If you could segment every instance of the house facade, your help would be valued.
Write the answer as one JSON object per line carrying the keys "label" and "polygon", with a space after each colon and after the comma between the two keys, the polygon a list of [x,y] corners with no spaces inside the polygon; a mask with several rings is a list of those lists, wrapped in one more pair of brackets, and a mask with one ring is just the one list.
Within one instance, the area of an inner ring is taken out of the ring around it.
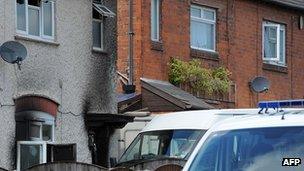
{"label": "house facade", "polygon": [[[303,98],[304,91],[301,87],[304,77],[303,71],[304,33],[303,25],[304,3],[300,0],[273,0],[269,1],[239,0],[183,0],[179,1],[171,0],[151,0],[147,1],[133,0],[134,15],[133,19],[134,25],[134,81],[138,92],[141,92],[141,82],[140,78],[144,78],[168,81],[168,64],[171,58],[176,58],[186,61],[193,59],[199,59],[205,68],[214,68],[223,66],[231,72],[230,78],[232,83],[229,93],[226,98],[215,99],[202,96],[202,99],[217,107],[230,108],[256,107],[258,101],[262,100]],[[127,0],[118,1],[118,25],[122,26],[118,28],[118,70],[127,76],[129,72],[128,57],[128,21],[122,17],[128,15]],[[269,91],[262,93],[254,93],[248,83],[257,76],[262,76],[268,79],[270,83]]]}
{"label": "house facade", "polygon": [[[54,0],[0,0],[0,45],[8,41],[17,41],[25,46],[28,54],[26,59],[22,63],[20,71],[16,65],[8,63],[0,58],[0,136],[0,168],[22,170],[32,165],[45,162],[60,161],[73,161],[97,164],[107,166],[107,160],[110,132],[115,126],[124,123],[116,120],[117,116],[115,89],[115,63],[117,54],[116,31],[116,1],[108,0],[91,1],[83,0],[66,0],[62,1]],[[111,129],[107,127],[104,120],[113,121]],[[95,118],[99,118],[98,123]]]}

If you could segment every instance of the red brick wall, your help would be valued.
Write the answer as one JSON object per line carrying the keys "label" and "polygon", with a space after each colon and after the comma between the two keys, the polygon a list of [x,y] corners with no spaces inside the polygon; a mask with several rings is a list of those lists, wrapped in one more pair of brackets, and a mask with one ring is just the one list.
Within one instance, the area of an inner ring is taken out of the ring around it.
{"label": "red brick wall", "polygon": [[[282,8],[275,5],[262,3],[260,1],[248,0],[191,0],[162,0],[161,27],[160,32],[161,42],[156,45],[150,42],[150,0],[134,0],[135,56],[135,79],[137,86],[137,90],[140,91],[139,78],[142,77],[164,80],[168,80],[168,64],[170,57],[177,57],[185,60],[189,60],[193,58],[198,58],[202,60],[204,66],[211,67],[225,65],[232,73],[231,78],[236,85],[235,98],[235,107],[255,107],[258,101],[263,100],[297,98],[303,98],[304,92],[302,85],[304,78],[304,41],[304,30],[299,30],[298,25],[298,18],[300,13],[291,9]],[[190,4],[192,3],[217,9],[216,44],[217,55],[199,51],[194,51],[190,49]],[[282,72],[267,69],[262,60],[262,21],[268,20],[286,24],[286,53],[287,69]],[[120,0],[118,3],[118,69],[124,73],[126,69],[128,40],[128,0]],[[267,77],[271,83],[271,88],[267,93],[258,95],[251,92],[248,83],[252,78],[259,75]],[[218,59],[213,57],[218,55]]]}

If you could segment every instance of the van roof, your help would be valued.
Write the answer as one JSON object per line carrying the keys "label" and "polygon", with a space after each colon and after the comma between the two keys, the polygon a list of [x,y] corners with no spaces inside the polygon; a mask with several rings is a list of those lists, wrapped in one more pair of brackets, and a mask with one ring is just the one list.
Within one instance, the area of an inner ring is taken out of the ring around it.
{"label": "van roof", "polygon": [[300,109],[284,110],[284,111],[273,114],[265,114],[250,116],[243,116],[231,118],[224,121],[222,121],[213,126],[211,130],[212,132],[219,131],[231,130],[242,129],[258,128],[273,127],[295,126],[304,126],[304,109],[302,108]]}
{"label": "van roof", "polygon": [[204,110],[188,111],[176,112],[165,114],[160,114],[155,116],[152,120],[142,131],[143,132],[159,130],[185,129],[197,129],[206,130],[210,128],[214,123],[220,120],[233,116],[237,115],[237,116],[241,115],[252,114],[258,114],[259,110],[259,109],[255,108],[257,109],[220,109]]}

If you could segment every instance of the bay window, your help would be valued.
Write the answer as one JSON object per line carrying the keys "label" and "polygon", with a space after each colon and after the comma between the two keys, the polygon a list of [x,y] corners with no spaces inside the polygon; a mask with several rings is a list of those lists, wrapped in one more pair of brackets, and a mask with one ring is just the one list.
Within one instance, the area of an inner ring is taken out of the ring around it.
{"label": "bay window", "polygon": [[215,51],[215,46],[216,42],[215,38],[216,30],[216,11],[213,9],[191,5],[191,19],[190,28],[191,36],[190,34],[191,40],[191,48],[195,49],[211,51]]}
{"label": "bay window", "polygon": [[16,130],[17,152],[17,171],[21,171],[25,170],[30,167],[37,164],[46,163],[47,159],[47,143],[54,143],[55,118],[50,114],[38,111],[26,111],[22,112],[15,113],[16,125]]}
{"label": "bay window", "polygon": [[285,65],[285,26],[281,24],[278,24],[270,22],[264,22],[263,25],[263,62],[278,65]]}
{"label": "bay window", "polygon": [[17,33],[32,37],[36,37],[46,39],[54,39],[54,2],[49,0],[16,0],[16,16]]}

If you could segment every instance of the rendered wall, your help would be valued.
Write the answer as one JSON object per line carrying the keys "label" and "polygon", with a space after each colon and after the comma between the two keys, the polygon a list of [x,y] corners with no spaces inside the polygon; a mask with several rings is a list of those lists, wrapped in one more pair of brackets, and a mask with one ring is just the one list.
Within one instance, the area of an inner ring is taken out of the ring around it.
{"label": "rendered wall", "polygon": [[[6,63],[0,58],[0,104],[14,104],[13,99],[26,94],[39,95],[45,96],[59,103],[59,110],[56,121],[55,139],[56,143],[77,143],[77,161],[82,162],[91,162],[91,156],[88,146],[88,139],[83,116],[86,109],[92,112],[105,113],[116,113],[116,106],[114,90],[115,84],[116,37],[116,18],[107,18],[105,21],[105,43],[106,53],[92,52],[92,6],[91,1],[85,0],[57,0],[55,5],[56,19],[55,33],[56,37],[55,43],[49,43],[25,40],[16,37],[15,26],[15,4],[14,0],[0,0],[0,44],[10,40],[15,40],[20,42],[25,45],[28,51],[28,57],[22,64],[22,69],[20,72],[16,66]],[[15,131],[14,106],[0,107],[0,166],[9,169],[14,169],[14,142]],[[107,7],[116,12],[116,1],[105,0]]]}

